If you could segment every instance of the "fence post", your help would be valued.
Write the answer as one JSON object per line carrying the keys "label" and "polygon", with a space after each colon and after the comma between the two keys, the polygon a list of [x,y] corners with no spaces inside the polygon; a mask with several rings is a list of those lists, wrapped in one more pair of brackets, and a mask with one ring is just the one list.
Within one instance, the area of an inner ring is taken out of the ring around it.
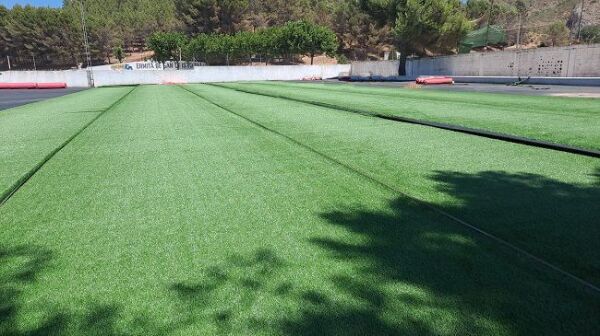
{"label": "fence post", "polygon": [[518,77],[519,75],[519,63],[518,46],[517,48],[514,52],[513,65],[513,76]]}
{"label": "fence post", "polygon": [[94,79],[93,75],[92,70],[89,69],[87,70],[86,71],[88,82],[88,87],[94,88],[93,87],[95,86]]}

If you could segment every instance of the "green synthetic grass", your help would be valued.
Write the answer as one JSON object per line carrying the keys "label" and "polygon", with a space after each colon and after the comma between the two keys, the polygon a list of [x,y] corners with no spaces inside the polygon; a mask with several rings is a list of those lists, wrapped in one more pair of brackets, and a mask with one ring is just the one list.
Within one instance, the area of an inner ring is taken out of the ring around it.
{"label": "green synthetic grass", "polygon": [[[321,143],[360,162],[359,154],[369,150],[394,161],[396,147],[414,145],[414,137],[422,136],[428,146],[455,139],[439,131],[391,127],[374,119],[234,93],[229,90],[203,86],[188,87],[248,118],[258,119],[294,139],[278,135],[211,104],[178,86],[141,86],[99,118],[59,152],[0,208],[0,335],[55,334],[102,335],[229,334],[336,335],[363,334],[444,335],[597,334],[600,307],[598,296],[464,228],[306,147]],[[554,163],[562,165],[561,180],[574,188],[594,180],[578,174],[591,168],[591,161],[561,154]],[[357,146],[369,138],[373,145],[392,133],[407,134],[406,143],[395,143],[387,152],[378,146]],[[508,154],[520,153],[509,144],[481,143],[489,152],[507,148]],[[555,158],[556,153],[526,149],[538,158]],[[328,119],[337,122],[312,129]]]}
{"label": "green synthetic grass", "polygon": [[0,200],[6,195],[17,181],[24,176],[49,153],[73,135],[105,109],[131,89],[126,87],[119,88],[93,89],[46,101],[30,104],[0,112]]}
{"label": "green synthetic grass", "polygon": [[428,91],[404,88],[363,87],[339,84],[289,83],[229,83],[224,85],[254,92],[294,98],[310,102],[322,103],[372,113],[395,115],[422,120],[439,122],[492,131],[585,148],[600,150],[600,99],[591,99],[548,97],[537,97],[517,95],[459,92]]}
{"label": "green synthetic grass", "polygon": [[410,195],[439,205],[452,213],[521,247],[595,283],[600,285],[600,252],[595,246],[600,239],[600,228],[597,224],[600,213],[600,160],[592,158],[499,141],[422,126],[399,123],[279,99],[253,95],[217,87],[191,86],[208,97],[264,125],[272,128]]}

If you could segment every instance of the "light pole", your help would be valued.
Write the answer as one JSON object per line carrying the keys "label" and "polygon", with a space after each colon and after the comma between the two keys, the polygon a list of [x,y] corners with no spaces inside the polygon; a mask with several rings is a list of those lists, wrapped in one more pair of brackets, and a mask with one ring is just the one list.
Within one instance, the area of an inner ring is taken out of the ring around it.
{"label": "light pole", "polygon": [[91,59],[89,48],[89,43],[86,25],[85,15],[83,1],[79,0],[81,20],[83,33],[84,45],[85,53],[86,55],[87,69],[89,85],[94,88],[94,82],[93,73],[91,69],[92,64]]}
{"label": "light pole", "polygon": [[580,41],[581,37],[581,32],[583,16],[584,6],[584,0],[581,0],[580,12],[578,25],[577,40]]}
{"label": "light pole", "polygon": [[491,23],[492,23],[493,17],[492,18],[494,7],[494,0],[491,0],[489,8],[488,19],[486,32],[485,37],[485,43],[486,49],[487,49],[489,38],[489,31]]}

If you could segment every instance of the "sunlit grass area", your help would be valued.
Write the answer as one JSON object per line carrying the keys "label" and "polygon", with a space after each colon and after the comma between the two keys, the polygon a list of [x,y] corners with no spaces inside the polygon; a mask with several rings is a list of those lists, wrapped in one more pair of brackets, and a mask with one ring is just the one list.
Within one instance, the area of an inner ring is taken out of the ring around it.
{"label": "sunlit grass area", "polygon": [[426,121],[438,122],[518,136],[560,144],[600,150],[600,99],[563,98],[484,93],[436,91],[401,88],[369,87],[348,85],[301,83],[278,83],[260,82],[250,84],[242,83],[226,84],[226,86],[252,92],[284,97],[342,108],[369,114],[375,113],[409,118]]}
{"label": "sunlit grass area", "polygon": [[[599,332],[600,304],[598,294],[442,214],[439,210],[464,220],[597,285],[600,280],[597,248],[600,187],[600,165],[597,159],[508,143],[414,125],[407,125],[276,98],[269,98],[206,85],[98,89],[0,113],[3,140],[43,132],[56,135],[43,147],[36,142],[18,152],[15,145],[2,147],[0,171],[35,172],[0,208],[0,335],[64,334],[81,335],[194,335],[198,334],[329,335],[399,334],[404,335],[581,335]],[[28,129],[26,120],[50,111],[64,115],[82,94],[93,109],[78,103],[74,111],[89,118],[75,121],[53,117]],[[7,186],[16,183],[22,173],[3,175]],[[20,127],[2,127],[3,118],[14,118]],[[40,160],[62,143],[63,147],[39,166]],[[27,156],[18,166],[13,163]]]}

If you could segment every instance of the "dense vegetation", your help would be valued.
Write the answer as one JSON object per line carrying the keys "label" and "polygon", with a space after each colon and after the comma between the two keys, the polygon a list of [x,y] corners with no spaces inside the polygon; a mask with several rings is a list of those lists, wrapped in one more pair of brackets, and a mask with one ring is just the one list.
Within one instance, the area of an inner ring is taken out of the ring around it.
{"label": "dense vegetation", "polygon": [[[301,0],[294,1],[278,0],[257,1],[253,0],[65,0],[62,8],[40,8],[16,6],[10,9],[0,6],[0,68],[6,68],[6,56],[10,56],[14,67],[36,64],[38,68],[62,68],[75,67],[84,63],[81,15],[82,4],[85,12],[93,64],[112,63],[134,52],[142,52],[150,42],[149,37],[156,33],[181,32],[185,37],[186,47],[180,50],[183,57],[214,63],[240,62],[244,59],[251,61],[251,53],[263,59],[278,58],[290,59],[290,52],[308,56],[324,53],[332,54],[330,30],[336,35],[337,54],[352,60],[379,58],[388,50],[394,57],[397,50],[404,54],[431,55],[455,52],[459,41],[469,30],[490,23],[514,28],[537,14],[533,8],[537,0],[494,1],[484,0]],[[288,22],[300,22],[311,27],[318,27],[324,44],[317,47],[313,40],[304,36],[301,41],[314,45],[293,51],[285,48],[294,41],[285,41],[283,46],[271,44],[282,40],[274,38]],[[548,44],[558,44],[564,41],[565,28],[557,26],[542,28]],[[586,29],[581,40],[595,41],[595,32]]]}
{"label": "dense vegetation", "polygon": [[234,34],[202,33],[195,36],[191,40],[181,33],[172,33],[158,32],[151,35],[148,40],[148,47],[154,51],[154,59],[161,62],[173,59],[180,59],[196,61],[202,61],[208,64],[215,63],[252,62],[255,55],[259,55],[268,63],[270,58],[284,58],[289,60],[293,55],[310,54],[312,64],[315,55],[324,53],[331,57],[335,56],[338,48],[338,43],[335,33],[325,26],[316,25],[306,21],[290,21],[281,27],[264,28],[253,32],[238,32]]}

